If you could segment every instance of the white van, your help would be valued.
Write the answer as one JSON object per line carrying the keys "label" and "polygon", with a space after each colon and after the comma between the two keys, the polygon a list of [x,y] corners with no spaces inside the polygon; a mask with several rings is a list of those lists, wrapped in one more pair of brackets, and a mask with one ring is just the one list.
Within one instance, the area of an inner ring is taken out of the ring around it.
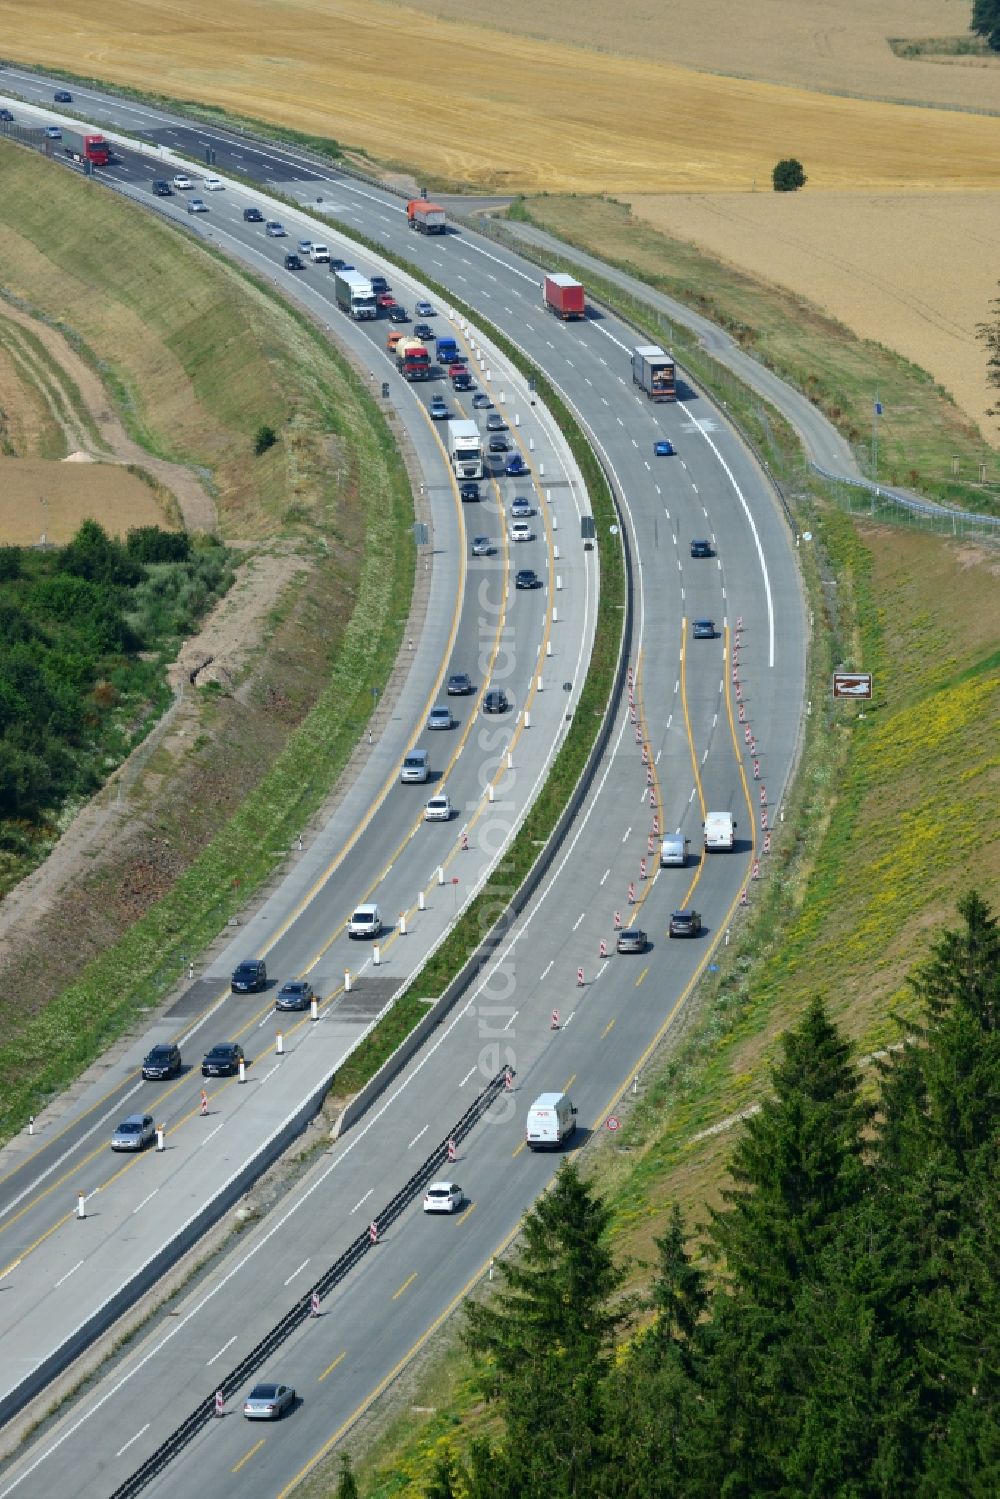
{"label": "white van", "polygon": [[660,867],[682,867],[686,866],[689,840],[679,833],[672,833],[665,836],[662,840],[660,854]]}
{"label": "white van", "polygon": [[379,907],[373,903],[365,903],[355,909],[349,921],[347,930],[349,938],[376,938],[381,935],[383,928]]}
{"label": "white van", "polygon": [[529,1108],[526,1126],[526,1144],[530,1150],[558,1149],[575,1133],[577,1112],[566,1093],[546,1093],[539,1096]]}
{"label": "white van", "polygon": [[329,263],[330,259],[330,254],[328,246],[321,244],[313,243],[309,252],[311,261],[315,263]]}
{"label": "white van", "polygon": [[736,824],[730,812],[709,812],[704,823],[704,844],[706,851],[733,850]]}
{"label": "white van", "polygon": [[409,751],[403,761],[400,778],[402,783],[426,783],[430,775],[429,756],[426,750],[417,749]]}

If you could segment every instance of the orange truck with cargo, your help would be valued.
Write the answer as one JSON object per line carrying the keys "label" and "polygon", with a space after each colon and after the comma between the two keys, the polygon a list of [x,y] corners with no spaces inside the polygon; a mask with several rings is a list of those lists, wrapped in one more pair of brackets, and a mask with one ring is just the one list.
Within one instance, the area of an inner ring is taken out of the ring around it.
{"label": "orange truck with cargo", "polygon": [[407,207],[408,228],[427,234],[443,234],[446,229],[446,215],[443,206],[424,199],[416,199],[408,202]]}
{"label": "orange truck with cargo", "polygon": [[395,348],[397,367],[407,381],[424,380],[430,377],[431,366],[429,353],[426,347],[420,340],[411,337],[400,339]]}

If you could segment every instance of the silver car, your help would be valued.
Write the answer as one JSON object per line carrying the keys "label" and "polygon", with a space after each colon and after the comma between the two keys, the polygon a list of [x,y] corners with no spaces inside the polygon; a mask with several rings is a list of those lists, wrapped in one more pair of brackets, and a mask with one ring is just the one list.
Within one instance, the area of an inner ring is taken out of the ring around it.
{"label": "silver car", "polygon": [[124,1119],[118,1126],[111,1139],[111,1149],[117,1151],[141,1151],[155,1136],[155,1123],[152,1115],[144,1114],[133,1114]]}
{"label": "silver car", "polygon": [[427,721],[427,728],[431,730],[449,730],[454,727],[455,721],[450,709],[446,706],[440,705],[432,708]]}
{"label": "silver car", "polygon": [[259,1383],[253,1387],[244,1403],[243,1414],[248,1420],[269,1420],[280,1419],[287,1410],[291,1409],[295,1402],[295,1391],[293,1387],[277,1383]]}

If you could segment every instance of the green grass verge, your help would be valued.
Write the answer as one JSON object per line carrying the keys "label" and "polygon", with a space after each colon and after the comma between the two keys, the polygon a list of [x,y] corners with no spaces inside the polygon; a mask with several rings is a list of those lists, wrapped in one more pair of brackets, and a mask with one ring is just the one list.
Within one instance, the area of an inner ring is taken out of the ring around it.
{"label": "green grass verge", "polygon": [[333,1090],[338,1097],[353,1096],[372,1077],[427,1013],[428,1002],[407,993],[401,996],[383,1019],[355,1049],[337,1074]]}
{"label": "green grass verge", "polygon": [[[876,389],[885,409],[879,425],[878,479],[966,509],[1000,515],[1000,457],[926,371],[877,343],[859,338],[806,300],[716,262],[687,243],[669,238],[632,216],[629,206],[610,199],[542,197],[518,202],[510,215],[532,223],[686,304],[719,324],[746,350],[804,394],[830,419],[853,448],[863,473],[870,473],[872,405]],[[693,335],[612,284],[575,265],[569,250],[556,267],[578,276],[601,298],[674,348],[678,358],[698,375],[702,354]],[[986,469],[986,483],[977,482],[981,466]],[[957,460],[959,477],[952,476],[953,460]]]}

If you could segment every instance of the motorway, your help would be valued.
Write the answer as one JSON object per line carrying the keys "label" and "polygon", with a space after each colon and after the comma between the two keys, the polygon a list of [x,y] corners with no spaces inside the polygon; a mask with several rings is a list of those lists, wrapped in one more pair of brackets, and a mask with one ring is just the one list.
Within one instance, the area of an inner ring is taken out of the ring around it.
{"label": "motorway", "polygon": [[[271,1374],[297,1385],[302,1404],[283,1425],[257,1432],[233,1415],[206,1428],[149,1491],[168,1493],[197,1481],[225,1494],[251,1483],[257,1492],[278,1493],[347,1425],[497,1251],[559,1162],[527,1155],[521,1143],[526,1105],[542,1089],[567,1088],[587,1129],[601,1128],[614,1098],[703,971],[744,887],[760,842],[761,787],[773,819],[796,756],[804,685],[806,628],[794,553],[773,496],[734,432],[697,392],[685,390],[675,408],[651,407],[632,388],[627,361],[632,334],[608,314],[562,326],[539,309],[538,268],[468,232],[427,240],[408,233],[398,199],[276,147],[249,147],[142,107],[108,102],[91,112],[96,124],[157,136],[196,159],[213,136],[217,171],[257,175],[303,203],[314,203],[409,258],[522,345],[575,409],[614,478],[635,559],[634,717],[624,702],[588,802],[542,890],[479,985],[362,1121],[318,1164],[273,1218],[242,1235],[237,1248],[168,1319],[156,1322],[113,1369],[4,1471],[0,1493],[106,1495],[125,1478],[355,1235],[376,1203],[387,1201],[487,1077],[507,1062],[517,1070],[516,1087],[465,1142],[454,1170],[472,1203],[456,1220],[424,1219],[415,1206],[284,1349]],[[258,265],[268,248],[229,206],[257,199],[230,183],[210,213],[214,242]],[[692,838],[691,867],[640,875],[655,817]],[[700,858],[700,825],[705,809],[733,811],[741,836],[736,854]],[[652,947],[641,959],[613,957],[614,912],[647,928]],[[691,901],[704,913],[707,931],[701,941],[667,943],[668,912]],[[145,192],[153,174],[127,152],[115,175]],[[295,285],[327,300],[332,279],[313,267]],[[547,625],[536,615],[525,683],[534,675]],[[692,641],[689,621],[705,615],[718,621],[717,639]],[[718,554],[707,562],[690,558],[687,542],[707,534]],[[552,488],[551,519],[569,510],[571,491]],[[671,436],[678,456],[653,460],[653,439]],[[316,950],[316,931],[289,953],[288,967]],[[302,219],[302,234],[335,243],[335,232]],[[565,523],[562,557],[587,558]],[[293,240],[299,233],[297,215],[276,207]],[[530,607],[552,609],[552,567],[548,586]],[[361,251],[349,257],[362,268],[377,267]],[[296,921],[280,940],[298,943]],[[644,766],[636,726],[653,766]]]}

